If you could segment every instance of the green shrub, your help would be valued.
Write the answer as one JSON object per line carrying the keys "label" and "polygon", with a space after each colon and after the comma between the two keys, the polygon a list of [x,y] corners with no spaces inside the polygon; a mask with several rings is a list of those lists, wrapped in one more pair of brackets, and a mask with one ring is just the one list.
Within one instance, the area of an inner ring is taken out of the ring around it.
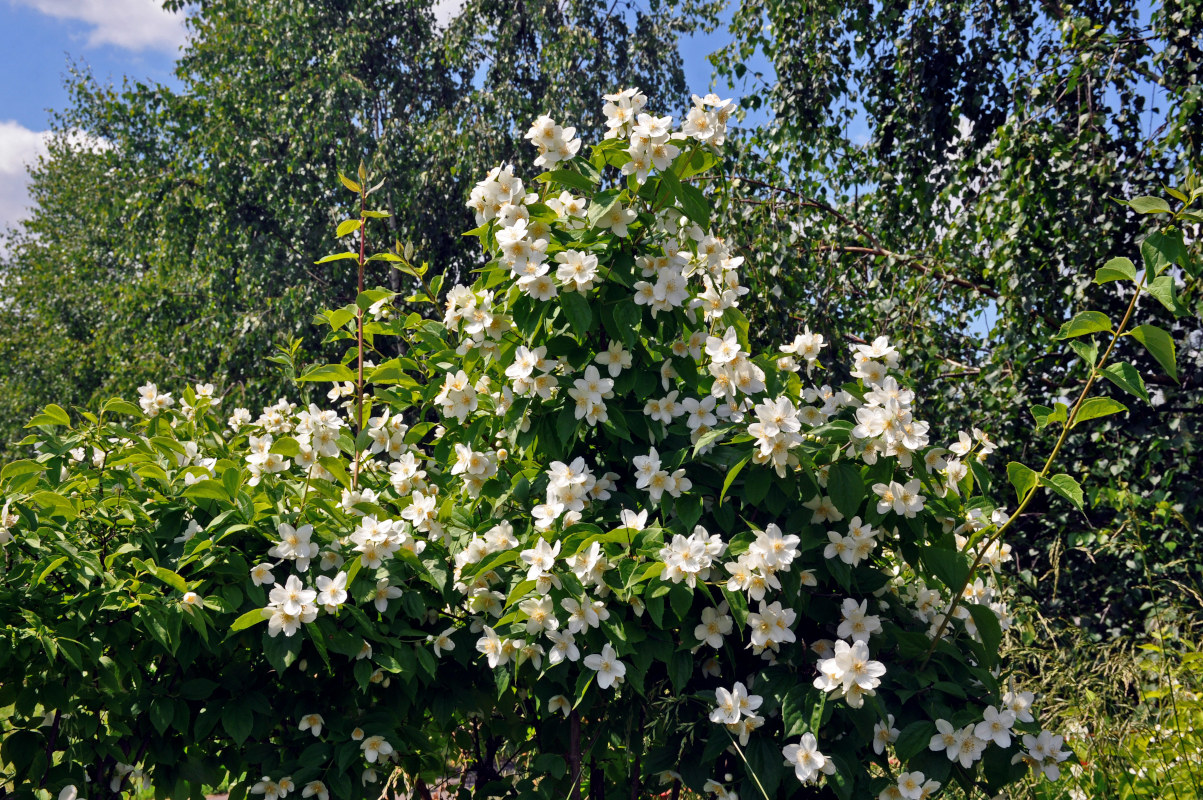
{"label": "green shrub", "polygon": [[[204,786],[230,782],[233,795],[350,797],[378,793],[382,780],[397,780],[417,791],[455,777],[463,794],[550,797],[642,792],[659,784],[747,796],[921,797],[953,784],[996,792],[1034,767],[1053,778],[1068,753],[1031,716],[1031,697],[1000,678],[999,650],[1009,615],[993,573],[1007,555],[1000,538],[1013,519],[988,498],[987,435],[945,432],[949,448],[932,446],[916,393],[896,372],[903,358],[884,337],[853,347],[851,384],[823,385],[823,339],[805,331],[778,352],[750,354],[738,267],[699,178],[715,166],[731,104],[699,97],[681,128],[645,114],[640,93],[607,96],[610,135],[584,155],[572,130],[540,117],[528,133],[549,170],[528,187],[506,167],[494,168],[472,194],[479,240],[492,258],[473,284],[445,290],[405,248],[366,254],[371,176],[341,179],[359,197],[360,214],[337,227],[355,246],[322,260],[358,264],[357,302],[320,315],[330,341],[349,344],[343,362],[313,366],[298,375],[302,406],[283,399],[258,415],[223,407],[211,386],[185,389],[179,397],[144,385],[138,404],[114,398],[95,413],[50,406],[31,423],[35,457],[4,466],[4,644],[0,647],[5,773],[14,794],[114,795],[142,776],[160,797],[200,796]],[[415,301],[441,304],[443,320],[395,313],[396,292],[363,287],[363,266],[388,261],[412,280]],[[1042,470],[1008,465],[1020,512],[1043,485],[1081,505],[1078,483],[1051,470],[1055,450]],[[1038,413],[1040,425],[1067,426],[1124,408],[1085,399]],[[1064,336],[1125,333],[1100,315],[1067,322]],[[1093,348],[1090,378],[1134,379]],[[1118,260],[1098,279],[1141,281]],[[384,340],[398,341],[403,356],[378,359]]]}

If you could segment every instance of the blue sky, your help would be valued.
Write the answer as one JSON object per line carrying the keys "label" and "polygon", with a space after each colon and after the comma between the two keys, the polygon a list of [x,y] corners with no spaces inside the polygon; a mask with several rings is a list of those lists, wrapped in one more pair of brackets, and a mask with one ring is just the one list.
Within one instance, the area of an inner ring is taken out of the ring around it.
{"label": "blue sky", "polygon": [[72,61],[90,66],[99,80],[119,83],[124,76],[171,82],[171,69],[184,37],[182,16],[164,13],[155,0],[0,0],[0,67],[7,80],[0,82],[0,229],[18,220],[27,205],[25,166],[40,155],[50,120],[49,109],[66,107],[69,99],[62,82]]}

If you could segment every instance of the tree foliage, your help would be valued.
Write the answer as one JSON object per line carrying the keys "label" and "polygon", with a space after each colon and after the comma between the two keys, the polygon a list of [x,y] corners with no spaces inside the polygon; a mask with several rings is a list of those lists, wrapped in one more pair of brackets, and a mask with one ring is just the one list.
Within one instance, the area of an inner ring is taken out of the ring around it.
{"label": "tree foliage", "polygon": [[[757,0],[740,4],[729,22],[733,43],[712,59],[718,75],[745,87],[746,103],[768,110],[770,120],[747,139],[743,156],[732,163],[729,212],[748,236],[758,268],[751,280],[764,302],[748,310],[754,329],[772,336],[808,325],[834,339],[860,337],[880,327],[926,356],[915,372],[943,401],[942,416],[961,420],[967,408],[987,409],[1012,461],[1051,443],[1026,433],[1026,405],[1066,399],[1085,378],[1079,364],[1061,357],[1052,337],[1084,304],[1088,268],[1120,254],[1139,264],[1155,219],[1116,205],[1114,198],[1165,194],[1162,184],[1190,193],[1185,179],[1200,167],[1200,72],[1203,23],[1198,4],[1169,2],[1152,7],[1127,2],[1010,4],[963,1],[935,3],[798,3]],[[1175,548],[1198,546],[1193,524],[1203,501],[1185,466],[1197,458],[1202,313],[1197,270],[1199,221],[1187,219],[1185,229],[1190,255],[1160,286],[1175,296],[1152,310],[1159,323],[1189,343],[1178,359],[1178,379],[1152,383],[1153,410],[1074,438],[1072,472],[1098,486],[1098,503],[1083,515],[1065,504],[1039,504],[1015,531],[1020,563],[1045,614],[1073,616],[1100,633],[1134,630],[1153,598],[1170,594],[1150,586],[1135,564],[1156,564],[1157,580],[1199,588],[1198,558]],[[1120,314],[1128,296],[1114,290],[1103,310]],[[1046,570],[1067,592],[1034,590]],[[1156,361],[1136,347],[1128,355],[1143,368],[1154,369]],[[750,72],[758,52],[770,62],[771,75]]]}
{"label": "tree foliage", "polygon": [[[12,367],[3,377],[3,439],[12,443],[24,418],[51,396],[79,404],[149,380],[214,378],[249,401],[264,402],[284,390],[286,378],[259,368],[261,353],[296,336],[303,339],[303,351],[319,347],[308,322],[324,303],[353,300],[356,288],[339,265],[315,265],[311,254],[325,249],[334,212],[334,175],[365,159],[386,181],[382,206],[392,212],[377,245],[411,242],[438,271],[461,277],[479,261],[456,232],[472,226],[463,203],[474,177],[499,162],[531,160],[517,145],[520,132],[546,103],[556,103],[586,134],[601,132],[592,102],[596,85],[645,84],[672,106],[682,101],[683,81],[675,40],[686,22],[654,4],[641,10],[628,3],[473,0],[444,28],[428,3],[236,1],[189,3],[190,36],[177,68],[180,90],[132,83],[120,89],[98,85],[85,70],[71,77],[72,105],[58,113],[50,156],[32,170],[33,215],[9,234],[3,265],[6,306],[0,347]],[[378,266],[370,277],[402,289],[401,275]]]}

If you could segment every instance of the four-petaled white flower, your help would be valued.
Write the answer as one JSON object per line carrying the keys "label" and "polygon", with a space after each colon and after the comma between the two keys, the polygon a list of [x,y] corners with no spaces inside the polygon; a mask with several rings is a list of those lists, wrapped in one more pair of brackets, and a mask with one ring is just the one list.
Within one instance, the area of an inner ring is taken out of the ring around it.
{"label": "four-petaled white flower", "polygon": [[593,654],[585,657],[583,661],[584,665],[597,673],[597,683],[600,688],[607,689],[616,684],[621,682],[626,672],[626,666],[619,660],[611,644],[608,642],[604,645],[601,654]]}

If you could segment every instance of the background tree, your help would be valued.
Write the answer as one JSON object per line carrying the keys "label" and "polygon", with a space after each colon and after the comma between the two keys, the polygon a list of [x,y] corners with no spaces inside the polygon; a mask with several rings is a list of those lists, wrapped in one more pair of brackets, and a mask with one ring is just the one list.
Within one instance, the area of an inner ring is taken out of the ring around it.
{"label": "background tree", "polygon": [[[1028,402],[1046,403],[1073,393],[1084,377],[1081,365],[1061,358],[1050,338],[1080,306],[1093,269],[1120,254],[1139,260],[1140,242],[1152,229],[1147,219],[1112,202],[1112,198],[1161,193],[1200,166],[1199,87],[1203,17],[1197,4],[1168,2],[1151,8],[1132,2],[1001,4],[968,0],[934,3],[848,3],[747,0],[731,16],[732,43],[712,58],[718,76],[746,86],[745,106],[770,110],[770,121],[747,135],[744,156],[731,164],[730,214],[737,218],[759,281],[751,328],[771,337],[810,326],[839,341],[884,329],[924,359],[915,377],[936,390],[944,418],[964,421],[966,408],[989,408],[991,433],[1006,442],[1004,461],[1049,444],[1024,434]],[[1085,516],[1058,502],[1031,509],[1013,540],[1026,579],[1062,568],[1035,596],[1042,612],[1073,617],[1102,635],[1141,625],[1162,580],[1198,592],[1200,494],[1184,467],[1197,458],[1200,316],[1198,275],[1179,269],[1177,291],[1157,320],[1189,343],[1178,359],[1180,385],[1167,379],[1151,388],[1154,403],[1117,420],[1101,432],[1075,432],[1073,470],[1101,490]],[[759,54],[769,59],[774,75],[756,74]],[[1128,298],[1115,291],[1106,310],[1122,309]],[[1148,364],[1135,342],[1125,356]]]}
{"label": "background tree", "polygon": [[[26,418],[49,397],[80,404],[146,382],[214,380],[241,405],[269,402],[283,390],[282,376],[262,372],[257,357],[296,336],[310,352],[320,346],[310,322],[317,309],[353,300],[355,277],[338,262],[315,266],[312,253],[326,251],[338,169],[351,172],[361,158],[387,179],[382,203],[391,213],[387,241],[411,242],[434,269],[459,277],[479,260],[455,233],[474,226],[465,204],[471,184],[495,163],[532,160],[520,138],[534,117],[553,104],[588,137],[601,135],[595,88],[639,84],[666,107],[680,107],[685,99],[676,38],[687,21],[652,4],[473,0],[444,28],[436,19],[430,2],[309,2],[215,0],[188,4],[190,39],[176,69],[182,89],[130,83],[119,90],[99,85],[84,69],[70,76],[73,103],[53,120],[59,139],[31,174],[35,211],[9,237],[1,266],[8,313],[0,326],[0,351],[12,366],[1,380],[0,439],[13,442]],[[401,289],[401,274],[381,268],[368,278]]]}

